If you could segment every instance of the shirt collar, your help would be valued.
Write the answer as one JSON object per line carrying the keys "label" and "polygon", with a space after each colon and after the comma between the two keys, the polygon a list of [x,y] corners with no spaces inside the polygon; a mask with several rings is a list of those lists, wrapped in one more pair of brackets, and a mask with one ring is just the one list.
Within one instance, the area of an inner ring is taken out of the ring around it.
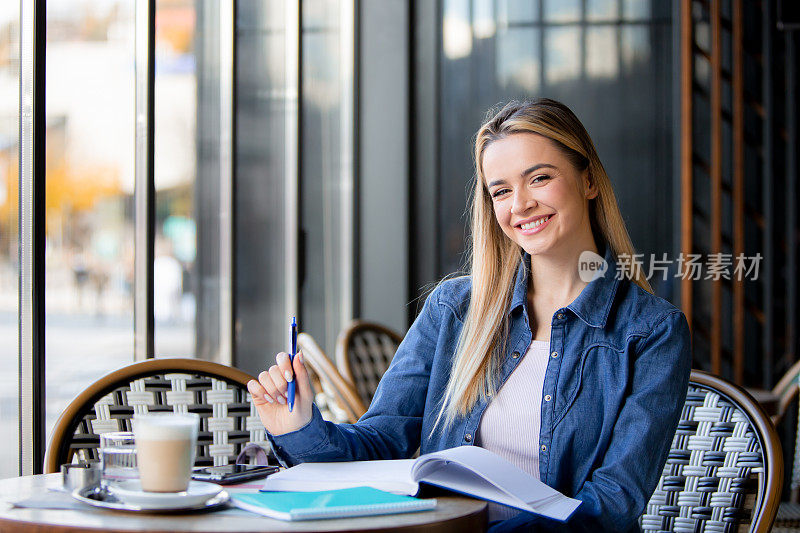
{"label": "shirt collar", "polygon": [[[605,327],[620,280],[616,279],[617,264],[611,247],[603,243],[599,243],[601,247],[605,247],[604,258],[608,266],[602,276],[592,281],[584,288],[576,299],[571,303],[567,307],[589,326],[600,328]],[[527,298],[527,283],[530,270],[530,255],[525,252],[517,271],[509,312],[521,306],[525,309]]]}

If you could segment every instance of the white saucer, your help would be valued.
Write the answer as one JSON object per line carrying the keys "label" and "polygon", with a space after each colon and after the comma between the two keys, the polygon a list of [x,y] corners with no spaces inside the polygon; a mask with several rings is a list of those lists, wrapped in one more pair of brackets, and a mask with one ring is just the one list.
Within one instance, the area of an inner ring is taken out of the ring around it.
{"label": "white saucer", "polygon": [[140,480],[134,479],[109,485],[108,490],[117,498],[126,504],[136,506],[142,509],[162,509],[185,508],[193,507],[204,503],[218,495],[223,489],[217,484],[192,480],[189,484],[187,491],[164,493],[142,491]]}

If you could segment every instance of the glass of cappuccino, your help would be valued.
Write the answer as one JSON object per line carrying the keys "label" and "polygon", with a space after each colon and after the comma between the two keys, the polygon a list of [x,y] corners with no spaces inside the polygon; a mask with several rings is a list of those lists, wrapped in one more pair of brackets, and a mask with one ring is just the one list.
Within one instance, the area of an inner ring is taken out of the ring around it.
{"label": "glass of cappuccino", "polygon": [[149,492],[178,492],[187,490],[194,461],[199,425],[199,415],[192,413],[150,413],[134,415],[133,426],[137,452],[137,461],[142,489]]}

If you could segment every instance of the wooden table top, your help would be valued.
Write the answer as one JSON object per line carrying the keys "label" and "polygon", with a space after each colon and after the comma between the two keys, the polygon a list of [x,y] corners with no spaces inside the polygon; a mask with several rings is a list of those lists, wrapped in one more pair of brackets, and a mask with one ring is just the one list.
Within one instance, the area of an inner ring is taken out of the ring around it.
{"label": "wooden table top", "polygon": [[41,498],[49,490],[61,486],[61,474],[45,474],[0,480],[0,531],[13,531],[47,533],[56,533],[92,530],[121,532],[128,531],[169,532],[213,532],[230,531],[238,533],[255,532],[259,533],[307,531],[334,532],[347,531],[446,532],[459,533],[485,530],[487,521],[487,504],[483,501],[457,496],[437,496],[438,504],[434,511],[354,518],[300,521],[296,522],[281,521],[230,508],[212,512],[177,514],[128,513],[88,507],[84,509],[47,509],[15,508],[11,503],[36,496]]}

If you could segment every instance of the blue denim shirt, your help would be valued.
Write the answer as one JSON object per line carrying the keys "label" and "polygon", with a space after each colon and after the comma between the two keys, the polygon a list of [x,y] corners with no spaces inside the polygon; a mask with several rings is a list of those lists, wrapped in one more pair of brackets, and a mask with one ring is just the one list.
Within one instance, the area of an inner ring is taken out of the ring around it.
{"label": "blue denim shirt", "polygon": [[[550,354],[542,395],[553,399],[529,407],[541,409],[540,441],[529,445],[539,450],[541,480],[566,495],[583,501],[566,525],[524,513],[508,526],[532,526],[535,530],[638,531],[637,522],[660,477],[686,395],[691,363],[690,331],[684,314],[670,303],[651,294],[630,281],[616,279],[616,264],[608,246],[604,255],[609,266],[603,276],[590,282],[573,302],[555,312],[551,322]],[[440,427],[431,435],[451,370],[454,352],[468,307],[471,282],[468,276],[444,281],[429,295],[421,312],[406,335],[379,386],[367,413],[355,424],[335,424],[324,421],[315,406],[311,422],[299,430],[279,436],[269,436],[277,457],[286,465],[307,462],[410,458],[419,447],[422,454],[462,445],[473,445],[487,401],[479,401],[468,415],[447,428]],[[533,337],[528,320],[526,291],[530,257],[526,255],[518,270],[509,311],[509,336],[500,370],[501,385],[520,363]]]}

